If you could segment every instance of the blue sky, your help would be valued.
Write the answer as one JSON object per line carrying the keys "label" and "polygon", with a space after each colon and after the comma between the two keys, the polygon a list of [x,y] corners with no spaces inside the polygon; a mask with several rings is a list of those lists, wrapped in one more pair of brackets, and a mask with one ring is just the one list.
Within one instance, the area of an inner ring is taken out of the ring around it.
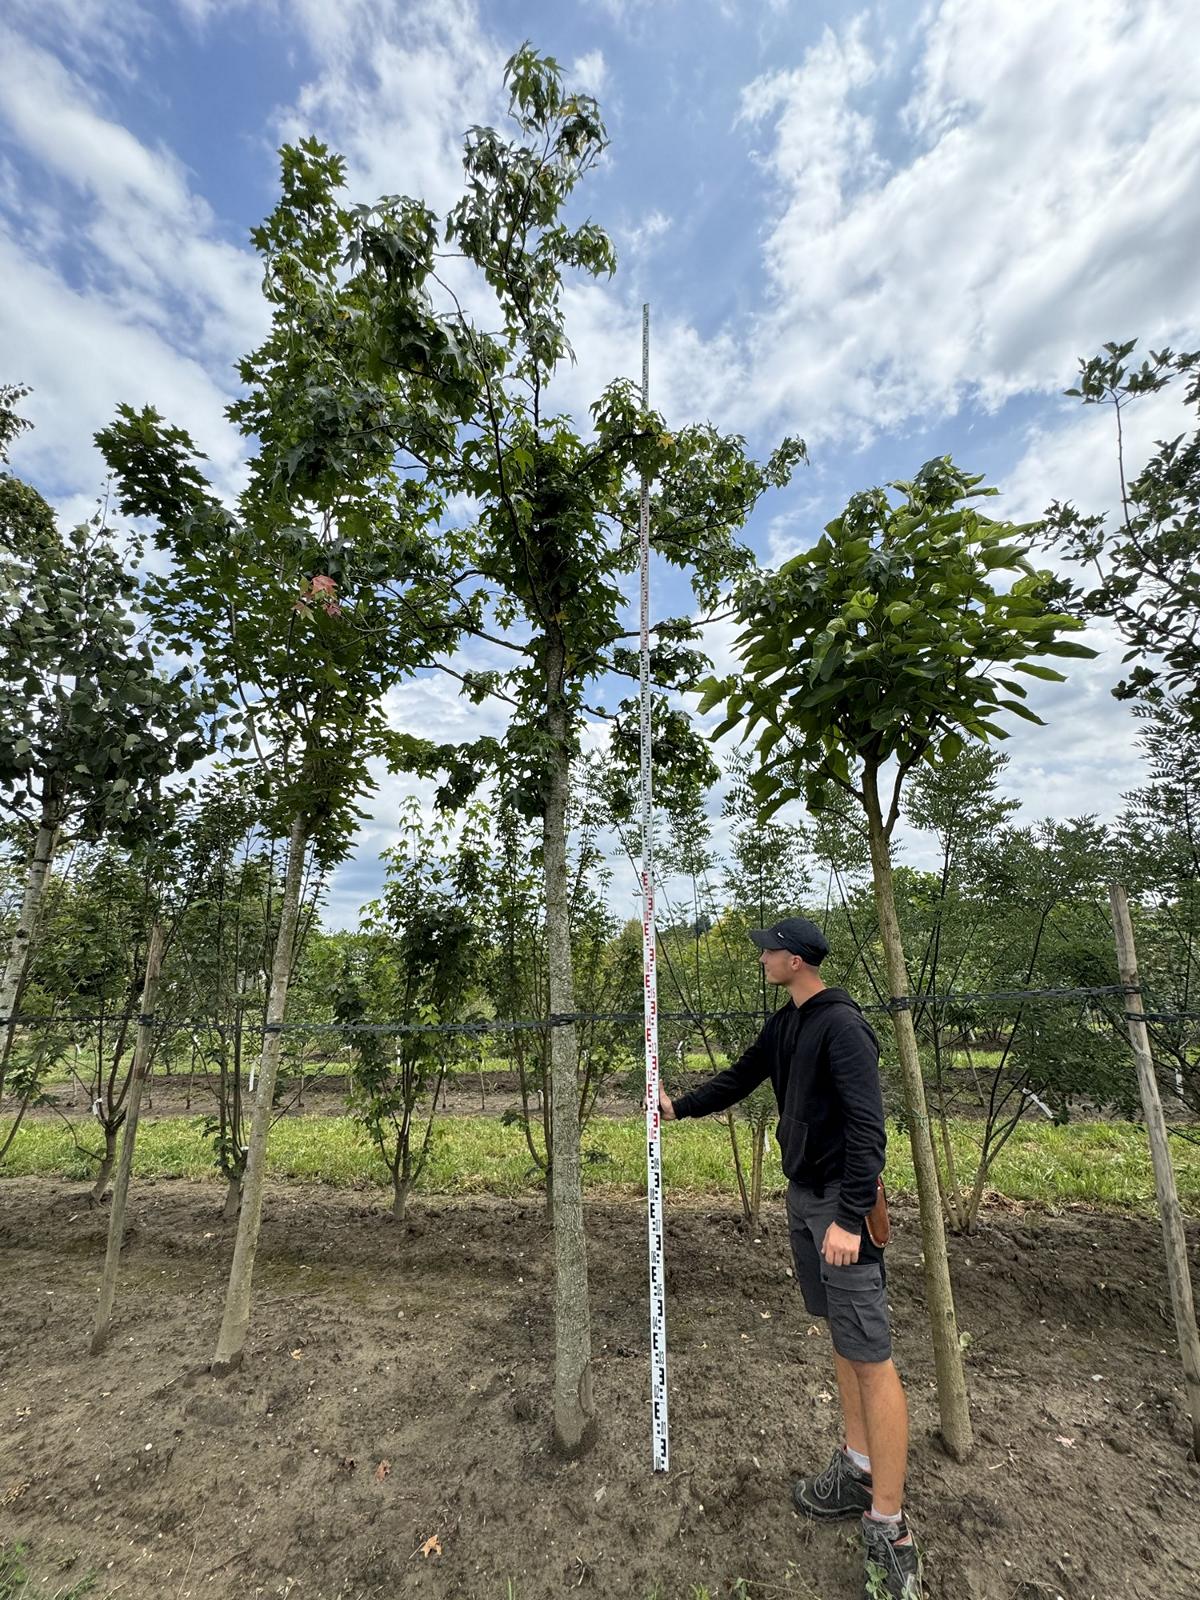
{"label": "blue sky", "polygon": [[[1197,344],[1196,261],[1200,259],[1200,11],[1188,0],[952,0],[867,6],[799,0],[490,0],[8,0],[0,30],[0,379],[30,382],[36,431],[19,445],[14,464],[73,517],[89,511],[104,478],[91,438],[121,400],[152,403],[202,441],[221,487],[236,491],[242,447],[221,414],[234,392],[233,363],[265,327],[249,231],[274,202],[277,144],[313,132],[347,155],[354,198],[408,191],[443,210],[455,197],[462,129],[501,117],[501,63],[524,37],[557,56],[575,83],[600,97],[613,145],[580,203],[615,235],[622,267],[612,284],[577,286],[568,297],[569,328],[580,362],[561,384],[560,403],[580,411],[613,375],[638,371],[641,301],[654,306],[653,398],[677,424],[700,417],[741,430],[760,453],[787,431],[807,438],[813,464],[760,510],[748,535],[764,561],[801,549],[854,489],[909,472],[945,451],[1001,485],[1007,514],[1031,518],[1054,496],[1106,509],[1116,486],[1108,419],[1061,398],[1078,358],[1110,338]],[[1118,672],[1111,640],[1095,635],[1103,656],[1039,698],[1049,728],[1014,730],[1009,781],[1028,817],[1113,812],[1139,774],[1129,715],[1107,693]],[[400,783],[384,781],[356,854],[332,886],[331,919],[346,922],[378,882],[377,852],[392,839]],[[397,722],[474,732],[498,714],[461,705],[448,678],[415,683],[392,698]],[[1170,391],[1130,413],[1133,456],[1180,426]]]}

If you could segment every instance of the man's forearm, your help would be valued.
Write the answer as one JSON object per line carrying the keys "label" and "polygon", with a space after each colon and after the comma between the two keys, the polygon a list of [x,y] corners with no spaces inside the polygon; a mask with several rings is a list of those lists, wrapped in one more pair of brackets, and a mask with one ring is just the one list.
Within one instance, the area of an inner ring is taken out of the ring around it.
{"label": "man's forearm", "polygon": [[676,1118],[697,1117],[724,1111],[744,1098],[769,1076],[771,1057],[761,1035],[734,1065],[715,1075],[673,1101]]}

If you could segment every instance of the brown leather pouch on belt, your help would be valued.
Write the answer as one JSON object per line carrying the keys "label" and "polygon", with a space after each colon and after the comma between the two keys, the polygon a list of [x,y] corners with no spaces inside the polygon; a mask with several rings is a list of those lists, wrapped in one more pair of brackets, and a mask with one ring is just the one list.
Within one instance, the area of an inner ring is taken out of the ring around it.
{"label": "brown leather pouch on belt", "polygon": [[865,1225],[870,1240],[878,1249],[887,1245],[891,1236],[891,1228],[886,1193],[882,1178],[877,1182],[877,1191],[875,1203],[865,1218]]}

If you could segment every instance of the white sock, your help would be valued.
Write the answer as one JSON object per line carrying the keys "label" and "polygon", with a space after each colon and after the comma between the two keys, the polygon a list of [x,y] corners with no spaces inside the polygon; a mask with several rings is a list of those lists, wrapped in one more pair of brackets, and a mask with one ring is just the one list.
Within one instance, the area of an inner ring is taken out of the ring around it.
{"label": "white sock", "polygon": [[870,1474],[871,1466],[869,1456],[845,1445],[844,1452],[861,1473]]}
{"label": "white sock", "polygon": [[870,1515],[873,1520],[891,1524],[899,1524],[902,1519],[902,1512],[899,1511],[893,1514],[887,1514],[879,1512],[872,1503]]}

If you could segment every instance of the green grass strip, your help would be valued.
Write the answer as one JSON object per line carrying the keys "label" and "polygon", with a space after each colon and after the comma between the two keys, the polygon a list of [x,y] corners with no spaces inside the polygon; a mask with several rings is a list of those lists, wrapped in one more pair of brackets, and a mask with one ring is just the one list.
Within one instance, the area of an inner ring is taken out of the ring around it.
{"label": "green grass strip", "polygon": [[[1051,1204],[1082,1202],[1144,1211],[1154,1205],[1154,1186],[1146,1136],[1138,1126],[1125,1123],[1073,1123],[1062,1126],[1031,1122],[1018,1128],[993,1168],[989,1186],[1010,1199]],[[491,1118],[447,1117],[436,1123],[433,1149],[420,1188],[428,1193],[487,1193],[510,1196],[534,1191],[540,1181],[520,1129]],[[278,1178],[343,1186],[386,1184],[386,1173],[367,1135],[348,1117],[305,1116],[282,1119],[270,1134],[268,1168]],[[663,1169],[668,1190],[728,1195],[736,1191],[727,1130],[722,1122],[708,1119],[663,1127]],[[642,1119],[596,1120],[584,1133],[584,1185],[591,1190],[644,1192],[645,1137]],[[137,1176],[196,1180],[215,1177],[211,1150],[197,1118],[170,1118],[141,1124],[135,1166]],[[96,1170],[60,1123],[26,1120],[13,1143],[0,1176],[46,1175],[84,1182]],[[1182,1140],[1171,1141],[1180,1199],[1186,1209],[1200,1212],[1200,1147]],[[893,1126],[890,1131],[887,1176],[891,1191],[899,1195],[915,1192],[908,1138]],[[978,1125],[955,1123],[951,1133],[963,1181],[973,1175]],[[784,1184],[773,1138],[768,1145],[763,1184],[776,1191]],[[98,1133],[86,1126],[79,1135],[82,1146],[98,1154]],[[748,1162],[749,1132],[742,1126],[740,1136]]]}

